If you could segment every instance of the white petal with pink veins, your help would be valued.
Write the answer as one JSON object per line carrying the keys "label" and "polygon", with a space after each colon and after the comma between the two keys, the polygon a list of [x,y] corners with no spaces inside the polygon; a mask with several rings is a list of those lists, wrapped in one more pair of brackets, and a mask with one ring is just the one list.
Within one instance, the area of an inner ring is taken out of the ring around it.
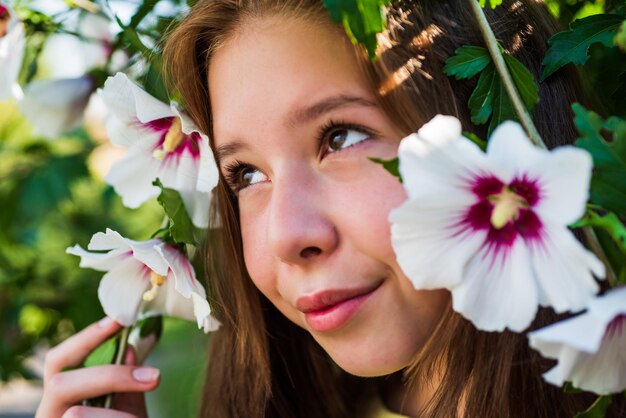
{"label": "white petal with pink veins", "polygon": [[153,158],[151,153],[147,153],[137,147],[133,147],[128,151],[126,155],[116,162],[105,177],[105,181],[114,187],[115,191],[121,196],[125,206],[131,208],[136,208],[146,201],[159,195],[161,189],[151,184],[160,174],[161,162]]}
{"label": "white petal with pink veins", "polygon": [[626,288],[622,286],[590,301],[588,311],[578,316],[551,325],[528,334],[530,346],[537,350],[545,357],[558,360],[558,364],[544,374],[545,380],[559,386],[570,380],[575,387],[603,395],[620,392],[626,389],[626,320]]}
{"label": "white petal with pink veins", "polygon": [[469,262],[466,267],[465,278],[460,284],[452,288],[453,304],[454,310],[471,320],[479,329],[489,331],[502,331],[506,328],[518,332],[522,331],[528,327],[536,314],[538,303],[537,289],[532,279],[528,251],[519,238],[509,249],[497,251],[491,251],[487,248],[482,248]]}
{"label": "white petal with pink veins", "polygon": [[399,264],[403,271],[411,281],[416,289],[426,289],[447,288],[458,284],[462,279],[465,265],[469,259],[480,247],[484,243],[485,234],[470,234],[458,232],[454,225],[458,223],[461,214],[449,212],[443,207],[426,208],[418,201],[410,200],[390,213],[392,244]]}
{"label": "white petal with pink veins", "polygon": [[556,312],[577,311],[582,310],[592,296],[598,292],[599,287],[592,274],[598,277],[604,277],[604,265],[595,255],[584,248],[566,228],[544,225],[544,232],[540,243],[534,243],[530,245],[532,267],[542,294],[541,299],[543,303],[553,307]]}
{"label": "white petal with pink veins", "polygon": [[98,296],[106,315],[110,317],[125,326],[133,325],[136,321],[144,292],[150,287],[149,274],[143,265],[130,257],[127,261],[121,263],[104,275],[100,283],[98,290]]}
{"label": "white petal with pink veins", "polygon": [[158,315],[170,315],[190,321],[196,321],[193,310],[193,304],[190,298],[185,297],[175,290],[175,280],[171,271],[165,281],[158,289],[155,299],[149,302],[144,302],[145,306],[142,310],[142,317]]}
{"label": "white petal with pink veins", "polygon": [[568,225],[575,222],[583,216],[586,208],[586,203],[589,197],[589,188],[592,170],[592,158],[588,152],[573,147],[565,146],[556,149],[527,168],[530,175],[539,178],[542,195],[534,209],[542,218],[560,225]]}
{"label": "white petal with pink veins", "polygon": [[198,144],[200,153],[199,156],[199,169],[197,179],[196,190],[203,192],[211,192],[214,187],[217,186],[219,178],[219,171],[212,152],[209,146],[209,140],[205,135],[201,134],[202,139]]}
{"label": "white petal with pink veins", "polygon": [[166,262],[172,271],[176,290],[186,298],[190,298],[193,292],[198,293],[204,296],[205,294],[205,290],[197,280],[193,268],[187,259],[176,249],[168,245],[163,244],[155,248]]}
{"label": "white petal with pink veins", "polygon": [[105,233],[99,232],[93,235],[88,246],[88,249],[97,251],[110,250],[122,249],[123,251],[130,250],[129,241],[117,232],[111,229],[107,228]]}

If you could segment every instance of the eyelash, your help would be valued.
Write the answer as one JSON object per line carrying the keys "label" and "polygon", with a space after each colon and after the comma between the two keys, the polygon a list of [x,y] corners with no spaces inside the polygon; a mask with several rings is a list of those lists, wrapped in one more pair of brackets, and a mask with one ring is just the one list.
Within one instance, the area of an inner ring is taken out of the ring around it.
{"label": "eyelash", "polygon": [[[354,130],[372,137],[376,136],[375,132],[361,125],[354,124],[341,121],[330,120],[318,129],[317,137],[319,144],[320,154],[321,158],[328,154],[329,141],[331,134],[339,130]],[[248,186],[241,184],[241,177],[245,170],[252,169],[257,169],[254,166],[237,160],[235,160],[224,166],[224,177],[226,182],[235,195],[241,190]]]}

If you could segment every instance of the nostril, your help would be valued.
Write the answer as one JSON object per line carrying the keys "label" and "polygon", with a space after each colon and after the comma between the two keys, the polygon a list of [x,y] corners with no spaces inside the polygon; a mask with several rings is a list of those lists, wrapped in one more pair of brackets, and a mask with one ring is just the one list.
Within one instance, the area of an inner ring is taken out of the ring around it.
{"label": "nostril", "polygon": [[300,252],[300,256],[305,259],[319,255],[322,251],[320,248],[316,247],[307,247]]}

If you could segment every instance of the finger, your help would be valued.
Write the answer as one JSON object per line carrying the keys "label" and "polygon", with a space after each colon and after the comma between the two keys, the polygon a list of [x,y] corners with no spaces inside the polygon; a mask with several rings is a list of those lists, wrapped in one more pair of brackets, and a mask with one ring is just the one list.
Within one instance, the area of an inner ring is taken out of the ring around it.
{"label": "finger", "polygon": [[45,397],[66,408],[83,400],[94,398],[111,393],[151,391],[157,387],[159,383],[160,374],[158,369],[151,367],[139,367],[127,366],[105,365],[73,370],[54,375],[50,380],[45,392]]}
{"label": "finger", "polygon": [[44,369],[44,382],[61,371],[66,368],[79,366],[90,353],[101,344],[117,332],[123,326],[107,317],[100,321],[91,325],[48,351],[45,362]]}
{"label": "finger", "polygon": [[137,416],[124,412],[107,409],[98,408],[82,406],[73,406],[66,411],[62,416],[62,418],[137,418]]}

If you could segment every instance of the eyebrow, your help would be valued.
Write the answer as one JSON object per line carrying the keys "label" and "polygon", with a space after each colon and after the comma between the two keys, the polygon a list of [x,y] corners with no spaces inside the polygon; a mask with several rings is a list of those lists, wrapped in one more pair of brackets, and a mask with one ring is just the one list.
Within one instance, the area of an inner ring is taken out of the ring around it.
{"label": "eyebrow", "polygon": [[[338,95],[327,98],[294,112],[288,117],[287,124],[292,126],[309,122],[329,112],[346,106],[357,105],[368,107],[377,107],[376,103],[359,96],[343,95]],[[236,140],[217,147],[215,151],[215,158],[218,163],[224,159],[248,147],[246,143],[240,140]]]}

